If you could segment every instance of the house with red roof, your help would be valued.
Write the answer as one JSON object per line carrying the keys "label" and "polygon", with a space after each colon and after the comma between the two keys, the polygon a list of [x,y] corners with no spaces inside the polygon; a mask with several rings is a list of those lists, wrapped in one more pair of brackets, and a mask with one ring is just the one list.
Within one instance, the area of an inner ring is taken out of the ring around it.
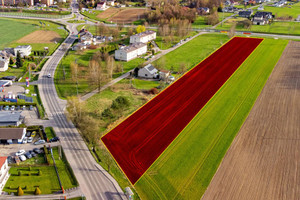
{"label": "house with red roof", "polygon": [[7,161],[7,157],[0,157],[0,195],[2,191],[2,190],[4,187],[9,177],[9,169]]}

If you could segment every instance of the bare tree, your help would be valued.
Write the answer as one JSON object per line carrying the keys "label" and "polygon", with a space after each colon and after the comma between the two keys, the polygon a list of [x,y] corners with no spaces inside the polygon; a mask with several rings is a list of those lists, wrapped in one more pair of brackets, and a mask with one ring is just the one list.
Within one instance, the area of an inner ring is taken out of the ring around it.
{"label": "bare tree", "polygon": [[106,64],[109,78],[113,79],[112,78],[113,73],[115,66],[116,66],[115,61],[113,57],[109,56],[106,61]]}
{"label": "bare tree", "polygon": [[236,27],[236,23],[233,23],[228,33],[228,37],[231,38],[235,36]]}
{"label": "bare tree", "polygon": [[107,75],[103,69],[103,65],[102,61],[98,62],[96,60],[92,59],[89,64],[89,76],[88,78],[91,84],[96,86],[97,87],[99,94],[102,86],[102,85],[105,81],[107,77]]}
{"label": "bare tree", "polygon": [[77,81],[78,79],[78,64],[74,62],[73,61],[70,65],[71,75],[71,77],[73,81]]}

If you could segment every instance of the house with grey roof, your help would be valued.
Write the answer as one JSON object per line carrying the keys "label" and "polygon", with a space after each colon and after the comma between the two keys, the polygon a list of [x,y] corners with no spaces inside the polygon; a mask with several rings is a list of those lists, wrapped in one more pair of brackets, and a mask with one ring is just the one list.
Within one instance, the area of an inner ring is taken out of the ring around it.
{"label": "house with grey roof", "polygon": [[5,143],[14,144],[21,144],[26,134],[26,128],[0,128],[0,143],[5,144]]}
{"label": "house with grey roof", "polygon": [[135,43],[128,46],[123,46],[119,49],[115,51],[115,59],[117,60],[128,61],[138,57],[139,56],[145,54],[147,51],[147,44],[141,43]]}
{"label": "house with grey roof", "polygon": [[144,67],[140,69],[139,69],[138,73],[138,77],[142,78],[146,78],[153,79],[159,78],[158,70],[151,64],[149,64]]}
{"label": "house with grey roof", "polygon": [[0,126],[7,126],[11,125],[14,126],[18,126],[23,123],[24,119],[24,118],[25,117],[21,116],[21,112],[6,112],[2,111],[4,112],[0,112]]}

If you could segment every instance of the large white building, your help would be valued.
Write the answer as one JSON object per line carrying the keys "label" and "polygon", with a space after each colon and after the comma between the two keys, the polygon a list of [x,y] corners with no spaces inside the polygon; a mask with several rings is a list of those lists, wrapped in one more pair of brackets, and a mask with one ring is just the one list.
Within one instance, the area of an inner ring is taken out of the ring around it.
{"label": "large white building", "polygon": [[146,53],[147,51],[147,44],[141,43],[136,43],[125,47],[121,47],[121,48],[115,51],[115,59],[118,60],[128,61],[133,59],[137,57]]}
{"label": "large white building", "polygon": [[23,58],[24,55],[25,56],[29,56],[31,53],[32,47],[29,45],[23,45],[21,46],[16,46],[18,47],[14,48],[14,53],[16,57],[17,55],[18,50]]}
{"label": "large white building", "polygon": [[137,34],[130,36],[130,43],[146,43],[152,40],[156,39],[156,32],[151,30],[147,30],[147,31]]}
{"label": "large white building", "polygon": [[0,72],[3,72],[7,70],[9,65],[9,56],[8,58],[5,52],[1,52],[0,55]]}
{"label": "large white building", "polygon": [[9,177],[9,169],[7,161],[7,157],[0,157],[0,195]]}

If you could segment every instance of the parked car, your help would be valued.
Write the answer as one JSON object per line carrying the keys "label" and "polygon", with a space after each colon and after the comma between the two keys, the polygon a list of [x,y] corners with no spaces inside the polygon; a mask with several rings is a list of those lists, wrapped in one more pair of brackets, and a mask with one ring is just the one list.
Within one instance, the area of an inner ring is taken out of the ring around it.
{"label": "parked car", "polygon": [[52,138],[48,141],[51,142],[55,142],[60,140],[59,137],[55,137],[53,138]]}
{"label": "parked car", "polygon": [[42,153],[42,150],[38,148],[34,148],[33,151],[38,154]]}
{"label": "parked car", "polygon": [[28,159],[32,158],[32,155],[28,152],[24,154]]}
{"label": "parked car", "polygon": [[0,106],[0,111],[3,110],[3,105]]}
{"label": "parked car", "polygon": [[51,78],[51,74],[48,74],[47,77],[50,78]]}
{"label": "parked car", "polygon": [[14,158],[16,163],[19,163],[20,161],[19,156],[15,156]]}
{"label": "parked car", "polygon": [[13,104],[13,107],[12,105],[10,110],[13,111],[15,110],[15,106]]}
{"label": "parked car", "polygon": [[24,144],[28,143],[27,142],[27,137],[24,137],[23,141],[21,142]]}
{"label": "parked car", "polygon": [[33,151],[29,151],[29,153],[30,153],[32,157],[36,157],[38,155]]}
{"label": "parked car", "polygon": [[28,143],[32,143],[33,139],[32,137],[29,137],[27,140]]}
{"label": "parked car", "polygon": [[45,144],[45,140],[39,140],[35,142],[34,145]]}
{"label": "parked car", "polygon": [[31,137],[34,138],[36,135],[36,131],[34,131],[31,133]]}
{"label": "parked car", "polygon": [[21,108],[21,110],[26,110],[26,106],[24,104]]}
{"label": "parked car", "polygon": [[25,161],[26,159],[27,158],[23,155],[20,155],[19,157],[21,161]]}
{"label": "parked car", "polygon": [[25,136],[27,137],[31,137],[31,132],[27,132]]}
{"label": "parked car", "polygon": [[4,110],[7,111],[9,110],[9,106],[8,105],[4,107]]}
{"label": "parked car", "polygon": [[20,110],[21,108],[19,104],[16,108],[16,110]]}
{"label": "parked car", "polygon": [[21,150],[20,150],[14,155],[19,156],[25,154],[27,152],[23,149]]}
{"label": "parked car", "polygon": [[29,110],[33,110],[33,106],[31,104],[29,107]]}

